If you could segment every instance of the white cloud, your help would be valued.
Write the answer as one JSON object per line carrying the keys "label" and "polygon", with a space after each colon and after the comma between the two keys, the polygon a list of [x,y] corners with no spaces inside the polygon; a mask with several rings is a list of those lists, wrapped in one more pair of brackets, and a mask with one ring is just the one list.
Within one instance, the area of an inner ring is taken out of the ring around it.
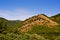
{"label": "white cloud", "polygon": [[3,17],[10,20],[18,20],[16,19],[25,20],[27,18],[32,16],[33,14],[33,12],[27,9],[21,8],[17,9],[16,9],[12,11],[6,10],[0,10],[0,17]]}

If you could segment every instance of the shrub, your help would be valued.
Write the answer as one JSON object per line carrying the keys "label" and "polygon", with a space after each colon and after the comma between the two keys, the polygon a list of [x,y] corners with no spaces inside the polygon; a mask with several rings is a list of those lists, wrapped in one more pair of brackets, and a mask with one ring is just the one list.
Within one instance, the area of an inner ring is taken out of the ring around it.
{"label": "shrub", "polygon": [[59,36],[54,40],[60,40],[60,36]]}
{"label": "shrub", "polygon": [[36,34],[28,34],[28,33],[17,35],[19,34],[8,33],[6,34],[0,34],[0,40],[48,40],[43,37]]}

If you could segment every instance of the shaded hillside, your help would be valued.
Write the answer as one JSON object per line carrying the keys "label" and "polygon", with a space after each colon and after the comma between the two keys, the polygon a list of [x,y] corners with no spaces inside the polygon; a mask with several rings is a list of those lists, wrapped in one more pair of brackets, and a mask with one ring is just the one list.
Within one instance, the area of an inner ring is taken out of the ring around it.
{"label": "shaded hillside", "polygon": [[16,20],[8,20],[4,18],[0,17],[0,20],[3,21],[3,20],[8,22],[8,24],[6,25],[10,26],[14,26],[18,24],[23,22],[24,21]]}
{"label": "shaded hillside", "polygon": [[27,21],[26,19],[24,23],[23,24],[22,29],[21,27],[20,31],[25,32],[29,31],[30,29],[31,31],[32,26],[37,25],[45,25],[49,27],[53,26],[54,28],[57,24],[58,26],[58,24],[50,19],[48,19],[50,18],[43,14],[39,14],[41,15],[34,16],[28,19]]}
{"label": "shaded hillside", "polygon": [[8,20],[4,18],[0,17],[0,33],[8,33],[6,32],[10,33],[8,32],[13,33],[19,33],[17,31],[19,26],[20,27],[22,25],[23,21],[15,20]]}
{"label": "shaded hillside", "polygon": [[60,24],[60,13],[58,14],[57,14],[53,16],[50,17],[52,20]]}
{"label": "shaded hillside", "polygon": [[8,20],[9,26],[13,26],[22,22],[23,21],[17,20],[9,20],[9,22]]}
{"label": "shaded hillside", "polygon": [[7,31],[8,24],[8,20],[7,20],[4,18],[0,17],[0,33],[3,33],[6,29]]}

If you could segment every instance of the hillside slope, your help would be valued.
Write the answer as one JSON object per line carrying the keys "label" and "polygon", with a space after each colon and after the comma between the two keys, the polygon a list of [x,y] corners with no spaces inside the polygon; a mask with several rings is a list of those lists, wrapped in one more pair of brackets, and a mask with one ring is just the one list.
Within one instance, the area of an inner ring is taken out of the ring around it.
{"label": "hillside slope", "polygon": [[0,20],[4,21],[3,20],[8,22],[8,26],[14,26],[18,24],[23,22],[24,21],[16,20],[8,20],[4,18],[0,17]]}
{"label": "hillside slope", "polygon": [[32,26],[37,25],[44,25],[49,27],[52,26],[54,27],[59,24],[55,22],[50,19],[48,19],[50,18],[43,14],[39,14],[41,15],[34,16],[28,19],[29,20],[25,20],[25,23],[24,21],[22,28],[21,28],[18,30],[22,32],[26,32],[30,30],[31,30]]}
{"label": "hillside slope", "polygon": [[53,16],[50,17],[52,20],[60,24],[60,13],[58,14],[57,14]]}
{"label": "hillside slope", "polygon": [[22,22],[23,21],[17,20],[8,20],[9,26],[14,26]]}

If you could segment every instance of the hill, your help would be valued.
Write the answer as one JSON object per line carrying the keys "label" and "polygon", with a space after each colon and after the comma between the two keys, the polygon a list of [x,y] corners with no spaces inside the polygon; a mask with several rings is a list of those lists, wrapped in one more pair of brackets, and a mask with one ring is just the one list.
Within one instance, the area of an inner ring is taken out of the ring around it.
{"label": "hill", "polygon": [[53,16],[50,17],[52,20],[60,24],[60,13],[58,14],[57,14]]}
{"label": "hill", "polygon": [[8,22],[8,24],[6,25],[13,26],[14,26],[24,21],[16,20],[8,20],[4,18],[0,17],[0,20],[3,21],[3,20]]}
{"label": "hill", "polygon": [[23,32],[27,32],[27,31],[31,30],[32,26],[37,25],[44,25],[50,27],[54,27],[59,24],[53,21],[47,16],[43,14],[39,14],[39,15],[34,16],[24,21],[23,25],[20,29],[19,31]]}
{"label": "hill", "polygon": [[[15,40],[16,37],[16,40],[18,39],[22,39],[27,40],[25,39],[29,40],[34,40],[32,39],[36,40],[40,40],[41,37],[38,36],[42,36],[44,38],[41,40],[45,39],[43,40],[47,39],[45,40],[49,39],[47,40],[53,40],[60,39],[60,26],[56,26],[59,24],[56,20],[55,22],[55,19],[53,20],[52,17],[49,17],[44,14],[40,14],[29,18],[24,21],[16,20],[8,20],[4,18],[1,17],[0,20],[0,40],[5,40],[3,39],[8,40],[9,37],[10,40],[14,39],[12,40]],[[53,18],[54,18],[59,16],[54,16]],[[26,36],[25,34],[26,32]],[[58,19],[59,19],[59,18],[58,17]],[[34,34],[34,35],[33,36],[33,34]],[[29,38],[30,38],[31,39],[29,39]]]}
{"label": "hill", "polygon": [[17,20],[8,20],[9,26],[15,26],[17,24],[21,23],[23,21]]}
{"label": "hill", "polygon": [[[22,27],[17,29],[20,30],[18,31],[22,33],[35,34],[40,35],[47,39],[51,40],[55,40],[59,35],[60,37],[60,27],[59,25],[58,27],[59,23],[53,20],[49,17],[44,14],[40,14],[29,18],[25,20]],[[57,16],[56,15],[56,17],[57,17]]]}

